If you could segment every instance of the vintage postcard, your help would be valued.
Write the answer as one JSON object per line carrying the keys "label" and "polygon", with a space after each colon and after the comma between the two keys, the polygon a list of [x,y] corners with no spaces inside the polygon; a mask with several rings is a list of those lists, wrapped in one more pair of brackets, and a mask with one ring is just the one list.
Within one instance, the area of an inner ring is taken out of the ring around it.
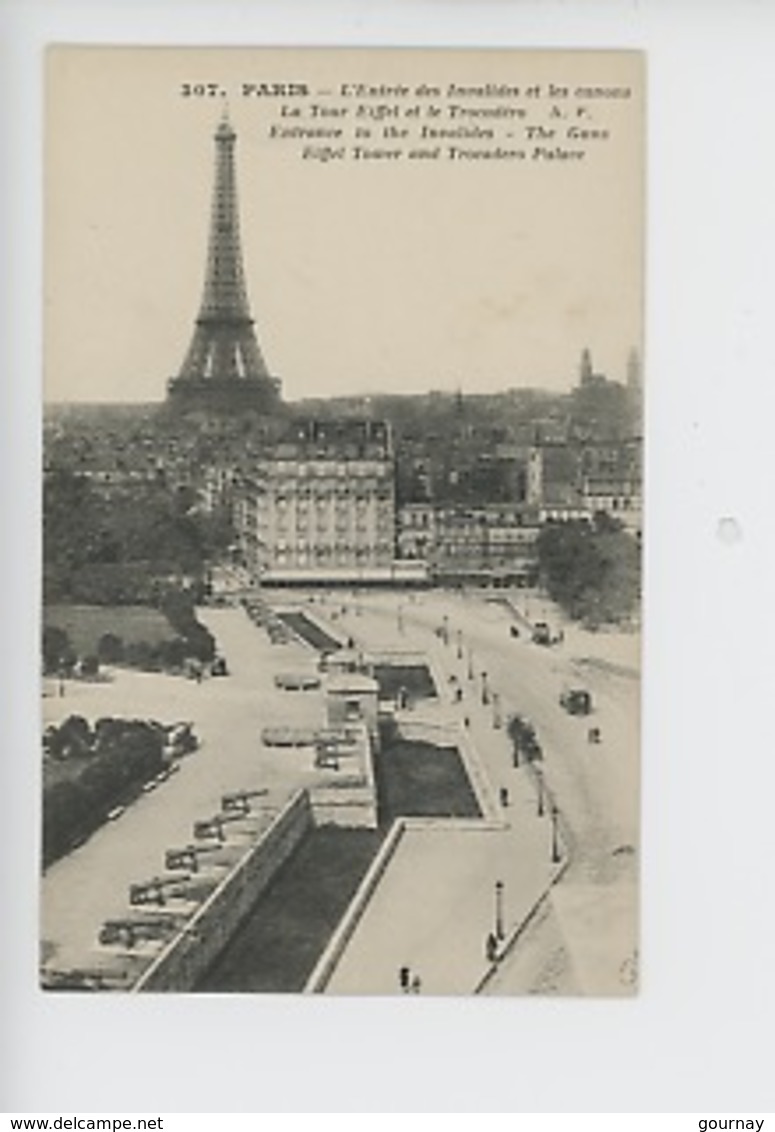
{"label": "vintage postcard", "polygon": [[635,51],[53,47],[46,73],[44,503],[40,981],[48,991],[291,992],[337,995],[633,995],[638,985],[639,765],[645,62]]}

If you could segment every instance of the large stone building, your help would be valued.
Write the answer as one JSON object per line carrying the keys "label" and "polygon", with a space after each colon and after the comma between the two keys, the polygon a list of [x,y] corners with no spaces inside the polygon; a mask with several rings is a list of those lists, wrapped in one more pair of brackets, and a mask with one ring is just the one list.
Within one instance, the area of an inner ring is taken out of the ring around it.
{"label": "large stone building", "polygon": [[587,444],[582,450],[580,460],[580,490],[583,504],[591,515],[603,512],[619,520],[631,533],[640,534],[642,518],[642,491],[641,442],[637,437],[622,442]]}
{"label": "large stone building", "polygon": [[502,503],[483,503],[476,505],[456,505],[406,504],[399,509],[397,539],[401,558],[425,560],[430,578],[439,582],[504,585],[532,583],[536,575],[535,544],[539,529],[537,510],[523,502]]}
{"label": "large stone building", "polygon": [[394,464],[390,428],[385,422],[359,419],[290,421],[280,436],[268,442],[262,454],[239,473],[235,504],[235,520],[246,565],[257,580],[268,583],[319,582],[357,584],[361,582],[391,581],[400,568],[395,562]]}

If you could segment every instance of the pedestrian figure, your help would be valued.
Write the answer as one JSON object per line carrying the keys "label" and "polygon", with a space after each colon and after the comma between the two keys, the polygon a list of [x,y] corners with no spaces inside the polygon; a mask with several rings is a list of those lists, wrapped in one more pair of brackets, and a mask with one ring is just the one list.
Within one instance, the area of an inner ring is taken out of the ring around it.
{"label": "pedestrian figure", "polygon": [[501,807],[505,808],[509,806],[509,792],[507,787],[501,787],[499,793]]}
{"label": "pedestrian figure", "polygon": [[464,727],[469,729],[470,725],[470,720],[468,716],[464,716]]}
{"label": "pedestrian figure", "polygon": [[415,975],[411,982],[410,989],[410,993],[415,994],[420,994],[421,990],[421,980],[419,976]]}
{"label": "pedestrian figure", "polygon": [[399,970],[399,984],[403,993],[408,993],[410,988],[411,974],[409,966],[402,966]]}
{"label": "pedestrian figure", "polygon": [[458,703],[462,702],[463,696],[463,692],[461,688],[456,689],[456,702]]}
{"label": "pedestrian figure", "polygon": [[493,963],[497,962],[498,956],[498,941],[494,933],[490,932],[487,937],[485,946],[486,958],[489,963]]}

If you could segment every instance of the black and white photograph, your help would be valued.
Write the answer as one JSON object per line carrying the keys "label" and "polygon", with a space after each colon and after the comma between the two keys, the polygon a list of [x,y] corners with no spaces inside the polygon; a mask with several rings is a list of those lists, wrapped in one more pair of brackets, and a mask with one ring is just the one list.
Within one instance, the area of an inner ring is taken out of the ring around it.
{"label": "black and white photograph", "polygon": [[644,347],[645,55],[633,50],[57,47],[47,50],[45,124],[41,873],[39,982],[44,991],[347,995],[625,997],[639,993],[641,595]]}

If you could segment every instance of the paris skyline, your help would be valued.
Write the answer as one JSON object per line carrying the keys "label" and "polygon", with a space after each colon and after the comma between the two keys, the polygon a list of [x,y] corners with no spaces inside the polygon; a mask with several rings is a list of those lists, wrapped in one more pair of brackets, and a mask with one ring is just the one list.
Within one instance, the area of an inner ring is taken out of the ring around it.
{"label": "paris skyline", "polygon": [[[179,371],[197,315],[205,271],[212,185],[212,137],[224,105],[220,98],[187,101],[179,92],[187,77],[206,74],[229,92],[229,115],[237,135],[238,202],[248,296],[260,349],[287,398],[443,391],[494,392],[513,387],[543,387],[559,393],[574,385],[581,349],[589,345],[598,371],[624,381],[629,351],[642,348],[642,169],[639,162],[640,96],[618,111],[621,126],[610,149],[587,167],[556,169],[441,163],[412,169],[398,165],[304,161],[287,143],[268,140],[279,106],[238,92],[246,75],[279,82],[293,76],[319,86],[335,79],[400,81],[405,53],[374,50],[365,69],[362,53],[103,49],[50,57],[47,153],[46,401],[161,401],[169,378]],[[461,75],[468,82],[508,78],[497,51],[488,57],[487,75],[478,72],[466,52],[429,59],[428,73],[442,85]],[[600,70],[600,55],[577,53],[567,57],[570,73],[589,78]],[[527,71],[541,77],[537,54]]]}

